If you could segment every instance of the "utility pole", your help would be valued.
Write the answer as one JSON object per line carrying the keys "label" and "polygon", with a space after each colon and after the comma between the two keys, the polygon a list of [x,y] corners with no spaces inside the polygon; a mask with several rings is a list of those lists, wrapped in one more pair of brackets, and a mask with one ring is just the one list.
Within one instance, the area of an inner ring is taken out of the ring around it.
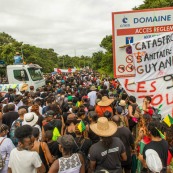
{"label": "utility pole", "polygon": [[63,70],[64,68],[64,55],[63,57]]}

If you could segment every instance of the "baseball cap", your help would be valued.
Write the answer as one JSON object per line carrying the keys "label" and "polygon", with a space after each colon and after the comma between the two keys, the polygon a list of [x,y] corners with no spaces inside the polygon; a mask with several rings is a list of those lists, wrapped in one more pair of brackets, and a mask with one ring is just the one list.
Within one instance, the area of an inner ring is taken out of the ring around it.
{"label": "baseball cap", "polygon": [[55,112],[51,110],[50,110],[45,113],[45,117],[48,117],[56,115],[55,114]]}
{"label": "baseball cap", "polygon": [[65,135],[58,138],[58,142],[61,146],[62,145],[63,148],[68,148],[68,149],[73,147],[75,143],[74,142],[74,138],[70,135]]}
{"label": "baseball cap", "polygon": [[146,163],[149,169],[153,172],[160,172],[162,169],[163,168],[161,160],[158,154],[155,150],[151,149],[147,149],[145,153],[146,157]]}

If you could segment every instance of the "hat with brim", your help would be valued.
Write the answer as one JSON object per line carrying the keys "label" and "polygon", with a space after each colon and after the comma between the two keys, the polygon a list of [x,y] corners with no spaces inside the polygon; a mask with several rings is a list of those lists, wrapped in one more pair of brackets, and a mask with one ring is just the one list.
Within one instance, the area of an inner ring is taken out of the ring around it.
{"label": "hat with brim", "polygon": [[126,106],[126,104],[125,100],[121,100],[119,104],[121,106]]}
{"label": "hat with brim", "polygon": [[115,100],[113,99],[109,99],[107,96],[103,96],[101,101],[97,103],[99,106],[108,106]]}
{"label": "hat with brim", "polygon": [[117,127],[116,123],[115,123],[112,121],[108,121],[108,119],[104,117],[100,117],[97,122],[98,123],[92,124],[90,126],[91,130],[97,135],[101,137],[108,137],[113,135],[117,131]]}
{"label": "hat with brim", "polygon": [[21,91],[26,91],[28,88],[28,84],[23,84],[20,90]]}
{"label": "hat with brim", "polygon": [[18,52],[16,52],[16,55],[20,55],[20,53]]}
{"label": "hat with brim", "polygon": [[26,113],[24,116],[24,119],[23,124],[26,125],[26,124],[32,126],[32,127],[36,124],[38,120],[38,116],[33,112],[28,112],[30,113]]}
{"label": "hat with brim", "polygon": [[97,90],[98,89],[94,86],[91,86],[90,90],[93,91]]}

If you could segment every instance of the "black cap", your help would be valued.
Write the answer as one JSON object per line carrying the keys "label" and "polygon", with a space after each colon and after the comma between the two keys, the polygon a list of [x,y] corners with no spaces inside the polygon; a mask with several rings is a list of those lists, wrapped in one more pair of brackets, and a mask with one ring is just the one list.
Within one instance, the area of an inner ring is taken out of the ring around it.
{"label": "black cap", "polygon": [[52,110],[50,110],[45,113],[45,117],[48,117],[56,115],[54,114],[56,113]]}

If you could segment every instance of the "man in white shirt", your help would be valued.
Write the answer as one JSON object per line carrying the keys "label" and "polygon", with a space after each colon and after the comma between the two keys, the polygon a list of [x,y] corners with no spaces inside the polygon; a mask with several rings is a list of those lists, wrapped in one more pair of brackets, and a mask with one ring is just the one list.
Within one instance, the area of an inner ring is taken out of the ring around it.
{"label": "man in white shirt", "polygon": [[109,79],[105,79],[104,85],[106,85],[108,90],[109,90],[110,86],[110,84],[108,80]]}
{"label": "man in white shirt", "polygon": [[45,173],[45,168],[41,161],[40,157],[37,152],[30,151],[34,144],[34,139],[32,135],[32,127],[28,125],[23,125],[25,126],[18,127],[15,132],[15,135],[19,142],[18,143],[18,147],[12,150],[10,156],[8,167],[8,173]]}
{"label": "man in white shirt", "polygon": [[96,92],[97,94],[95,86],[93,86],[89,89],[92,91],[88,93],[88,96],[90,100],[90,105],[95,106],[96,101],[97,97]]}

